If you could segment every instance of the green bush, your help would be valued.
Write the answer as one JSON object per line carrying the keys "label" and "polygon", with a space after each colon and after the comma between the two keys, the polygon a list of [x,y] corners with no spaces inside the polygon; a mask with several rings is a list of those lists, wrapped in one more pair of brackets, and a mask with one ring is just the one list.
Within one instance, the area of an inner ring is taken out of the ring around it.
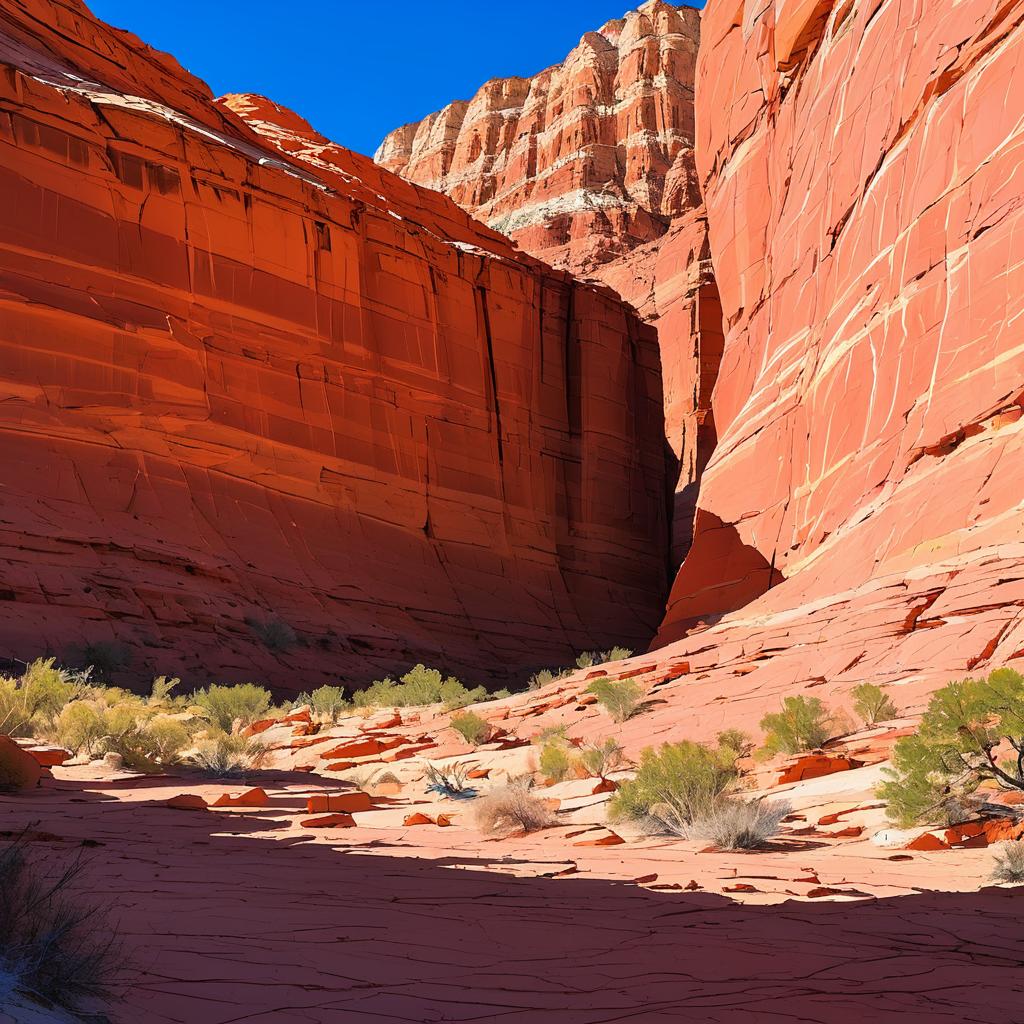
{"label": "green bush", "polygon": [[542,746],[539,761],[539,770],[545,777],[555,783],[563,781],[569,773],[572,767],[569,755],[564,743],[556,741],[549,741]]}
{"label": "green bush", "polygon": [[737,759],[748,754],[753,747],[753,742],[747,734],[738,729],[729,729],[719,732],[716,738],[719,747],[735,751]]}
{"label": "green bush", "polygon": [[628,659],[635,653],[630,649],[620,646],[615,646],[602,654],[602,660],[604,663]]}
{"label": "green bush", "polygon": [[253,684],[225,685],[212,684],[208,687],[197,691],[192,696],[192,702],[204,710],[212,724],[225,732],[230,732],[236,720],[244,727],[266,714],[271,704],[271,695],[268,690]]}
{"label": "green bush", "polygon": [[[984,782],[992,782],[1005,790],[1024,790],[1024,676],[1012,669],[995,669],[986,679],[967,679],[951,683],[933,694],[916,733],[895,743],[890,768],[884,770],[888,780],[878,787],[878,795],[887,802],[890,821],[905,826],[949,817],[963,798],[974,792]],[[999,750],[1007,746],[1014,752],[1010,760],[1000,761]]]}
{"label": "green bush", "polygon": [[219,730],[211,730],[197,745],[191,759],[202,770],[216,777],[231,777],[243,775],[260,767],[266,755],[266,749],[261,742],[253,738],[230,733]]}
{"label": "green bush", "polygon": [[725,790],[737,777],[734,750],[708,747],[690,741],[663,744],[659,749],[648,748],[643,751],[635,778],[622,783],[610,803],[609,815],[612,820],[634,820],[660,831],[685,836],[687,827],[696,817],[708,813]]}
{"label": "green bush", "polygon": [[579,761],[588,774],[603,779],[609,773],[617,770],[624,766],[625,760],[622,746],[612,736],[601,741],[582,747],[579,757]]}
{"label": "green bush", "polygon": [[79,700],[67,705],[61,713],[52,734],[52,738],[75,753],[95,757],[114,752],[121,755],[127,767],[141,771],[151,771],[178,763],[181,755],[192,743],[192,732],[184,721],[152,709],[142,698],[119,691],[123,695],[113,705],[101,698],[95,697]]}
{"label": "green bush", "polygon": [[865,683],[857,686],[851,692],[854,710],[863,722],[865,726],[870,727],[879,722],[892,720],[899,717],[899,710],[887,693],[880,687],[874,684]]}
{"label": "green bush", "polygon": [[784,699],[781,712],[766,714],[759,723],[766,734],[766,749],[772,753],[794,754],[818,748],[829,738],[832,718],[820,699],[800,696],[792,696]]}
{"label": "green bush", "polygon": [[308,693],[301,694],[293,700],[291,705],[293,709],[303,706],[309,706],[314,717],[336,724],[351,708],[351,704],[345,695],[344,689],[339,686],[324,685]]}
{"label": "green bush", "polygon": [[625,722],[637,712],[646,691],[634,680],[629,678],[616,681],[605,679],[596,680],[588,687],[586,692],[595,695],[600,703],[617,723]]}
{"label": "green bush", "polygon": [[450,723],[451,727],[455,730],[469,743],[476,746],[484,742],[489,738],[491,731],[491,726],[486,720],[472,712],[468,712],[452,716]]}
{"label": "green bush", "polygon": [[489,695],[484,687],[467,688],[455,677],[443,677],[440,671],[417,664],[397,682],[389,678],[376,681],[364,690],[355,693],[353,699],[356,706],[361,708],[380,707],[401,707],[424,706],[441,703],[449,711],[485,700],[494,699],[497,695]]}

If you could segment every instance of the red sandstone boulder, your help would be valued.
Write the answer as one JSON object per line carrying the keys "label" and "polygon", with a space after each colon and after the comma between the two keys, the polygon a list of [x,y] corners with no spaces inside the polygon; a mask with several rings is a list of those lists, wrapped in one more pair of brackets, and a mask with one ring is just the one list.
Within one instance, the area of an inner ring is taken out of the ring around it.
{"label": "red sandstone boulder", "polygon": [[307,813],[342,812],[350,813],[370,810],[373,805],[371,797],[365,792],[358,791],[327,795],[314,795],[307,799]]}
{"label": "red sandstone boulder", "polygon": [[206,810],[209,806],[206,800],[202,796],[195,794],[179,794],[167,800],[165,806],[171,809],[186,810]]}
{"label": "red sandstone boulder", "polygon": [[862,767],[862,763],[851,758],[833,757],[821,754],[811,754],[802,756],[784,769],[777,780],[778,785],[821,777],[840,772]]}
{"label": "red sandstone boulder", "polygon": [[33,788],[38,785],[45,772],[37,759],[9,737],[0,735],[0,790],[18,791]]}
{"label": "red sandstone boulder", "polygon": [[270,798],[264,789],[257,787],[235,794],[226,793],[217,798],[212,806],[220,808],[262,808],[270,805]]}
{"label": "red sandstone boulder", "polygon": [[304,828],[316,829],[325,828],[348,828],[355,827],[356,823],[350,814],[344,813],[332,813],[316,817],[300,820],[300,826]]}

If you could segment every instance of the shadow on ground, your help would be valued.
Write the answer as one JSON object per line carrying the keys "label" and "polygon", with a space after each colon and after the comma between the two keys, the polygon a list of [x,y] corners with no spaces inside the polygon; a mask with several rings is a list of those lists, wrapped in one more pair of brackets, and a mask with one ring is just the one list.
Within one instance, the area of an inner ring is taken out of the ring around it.
{"label": "shadow on ground", "polygon": [[924,892],[908,897],[851,902],[795,902],[758,908],[712,893],[660,893],[580,875],[569,879],[517,878],[488,869],[504,863],[499,842],[493,859],[447,856],[442,862],[392,855],[376,840],[357,854],[295,836],[275,840],[250,835],[281,823],[271,809],[240,815],[172,811],[146,796],[142,780],[139,800],[123,801],[101,796],[84,783],[53,782],[31,795],[0,798],[0,829],[8,832],[38,821],[36,843],[54,863],[88,845],[84,885],[112,911],[131,954],[131,972],[108,1013],[117,1024],[286,1024],[487,1021],[587,1024],[627,1021],[744,1022],[983,1022],[1019,1020],[1024,981],[1023,894],[999,889],[967,894]]}

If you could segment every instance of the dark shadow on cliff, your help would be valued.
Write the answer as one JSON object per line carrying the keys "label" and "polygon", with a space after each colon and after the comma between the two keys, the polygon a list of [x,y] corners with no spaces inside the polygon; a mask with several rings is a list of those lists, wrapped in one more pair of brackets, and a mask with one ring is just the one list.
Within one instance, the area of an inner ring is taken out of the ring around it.
{"label": "dark shadow on cliff", "polygon": [[704,510],[698,510],[693,544],[677,576],[669,600],[665,618],[654,646],[659,647],[678,640],[695,627],[712,624],[724,615],[744,606],[785,580],[783,574],[756,548],[745,543],[735,526]]}

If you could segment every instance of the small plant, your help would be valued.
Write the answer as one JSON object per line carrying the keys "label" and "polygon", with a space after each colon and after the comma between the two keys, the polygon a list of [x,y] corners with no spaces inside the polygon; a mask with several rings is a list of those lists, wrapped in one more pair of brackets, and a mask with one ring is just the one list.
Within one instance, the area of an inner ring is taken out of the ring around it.
{"label": "small plant", "polygon": [[879,686],[869,683],[859,685],[852,690],[853,706],[856,713],[868,728],[879,722],[888,721],[899,717],[899,710],[887,693]]}
{"label": "small plant", "polygon": [[747,734],[738,729],[729,729],[719,732],[716,738],[717,743],[720,748],[726,748],[736,752],[737,758],[748,755],[753,748],[753,742]]}
{"label": "small plant", "polygon": [[[950,683],[932,695],[916,734],[899,739],[892,752],[891,768],[884,770],[888,780],[878,787],[878,795],[888,803],[887,814],[894,823],[905,826],[951,816],[984,781],[1006,790],[1024,790],[1024,675],[1007,668],[994,670],[986,679],[968,679]],[[1000,760],[1000,749],[1012,750],[1012,757]]]}
{"label": "small plant", "polygon": [[213,725],[225,732],[230,732],[237,720],[243,727],[258,719],[267,712],[271,704],[271,695],[268,690],[253,684],[227,685],[212,684],[208,687],[197,691],[192,696],[192,701],[204,711]]}
{"label": "small plant", "polygon": [[588,687],[586,692],[595,695],[599,703],[608,711],[614,722],[623,723],[638,712],[645,691],[635,680],[628,678],[616,681],[605,679],[596,680]]}
{"label": "small plant", "polygon": [[615,646],[603,653],[602,658],[602,662],[611,662],[628,659],[635,653],[630,649],[620,646]]}
{"label": "small plant", "polygon": [[766,714],[759,723],[766,734],[766,749],[772,753],[794,754],[818,748],[829,738],[832,718],[820,699],[801,696],[785,697],[781,712]]}
{"label": "small plant", "polygon": [[613,820],[634,820],[655,831],[685,836],[689,825],[696,819],[708,813],[725,790],[737,777],[733,750],[711,748],[689,741],[663,744],[659,749],[647,748],[642,752],[640,764],[635,777],[622,783],[609,805],[609,817]]}
{"label": "small plant", "polygon": [[464,762],[454,762],[447,765],[437,765],[429,762],[424,765],[427,779],[429,783],[428,788],[447,796],[452,797],[467,795],[472,791],[467,788],[467,779],[471,766]]}
{"label": "small plant", "polygon": [[748,849],[758,849],[779,832],[781,821],[792,812],[792,806],[786,801],[747,800],[723,797],[715,801],[704,811],[696,815],[684,831],[687,838],[706,840],[725,850]]}
{"label": "small plant", "polygon": [[345,695],[344,689],[339,686],[324,685],[308,693],[301,694],[293,700],[291,705],[292,709],[304,706],[310,707],[312,714],[319,719],[335,724],[351,709],[351,705]]}
{"label": "small plant", "polygon": [[266,748],[254,739],[217,730],[200,742],[191,759],[200,769],[217,777],[231,777],[245,774],[260,767],[266,755]]}
{"label": "small plant", "polygon": [[1000,843],[995,851],[994,864],[991,877],[996,882],[1024,883],[1024,842],[1016,841]]}
{"label": "small plant", "polygon": [[549,669],[541,669],[529,677],[527,685],[529,690],[535,690],[543,687],[554,681],[556,677],[554,672]]}
{"label": "small plant", "polygon": [[538,763],[540,772],[552,783],[562,782],[570,772],[572,765],[568,752],[564,743],[556,740],[550,740],[542,745]]}
{"label": "small plant", "polygon": [[174,697],[173,692],[181,683],[180,678],[169,678],[165,676],[159,676],[154,679],[151,688],[151,692],[148,701],[149,705],[159,706],[173,705],[177,703],[184,703],[184,701]]}
{"label": "small plant", "polygon": [[586,669],[594,666],[600,659],[599,653],[595,651],[583,651],[576,657],[575,664],[577,669]]}
{"label": "small plant", "polygon": [[468,712],[452,716],[450,723],[451,727],[455,730],[470,744],[477,746],[486,741],[491,733],[491,726],[486,720],[472,712]]}
{"label": "small plant", "polygon": [[249,628],[255,633],[268,649],[275,652],[282,652],[297,644],[299,640],[298,636],[293,628],[285,622],[279,619],[260,620],[254,617],[246,617],[244,621]]}
{"label": "small plant", "polygon": [[609,773],[621,769],[625,764],[625,760],[623,748],[614,738],[609,737],[601,741],[587,745],[583,747],[579,756],[580,763],[589,775],[604,779]]}
{"label": "small plant", "polygon": [[529,833],[553,826],[557,823],[556,817],[544,803],[532,794],[526,785],[511,783],[506,786],[494,789],[475,801],[475,819],[478,828],[485,833],[492,834],[517,830]]}
{"label": "small plant", "polygon": [[72,898],[71,887],[82,870],[81,862],[74,862],[51,878],[46,878],[33,866],[23,835],[0,848],[0,975],[10,974],[18,988],[31,992],[42,999],[74,1011],[81,998],[106,996],[123,959],[119,944],[101,912]]}

